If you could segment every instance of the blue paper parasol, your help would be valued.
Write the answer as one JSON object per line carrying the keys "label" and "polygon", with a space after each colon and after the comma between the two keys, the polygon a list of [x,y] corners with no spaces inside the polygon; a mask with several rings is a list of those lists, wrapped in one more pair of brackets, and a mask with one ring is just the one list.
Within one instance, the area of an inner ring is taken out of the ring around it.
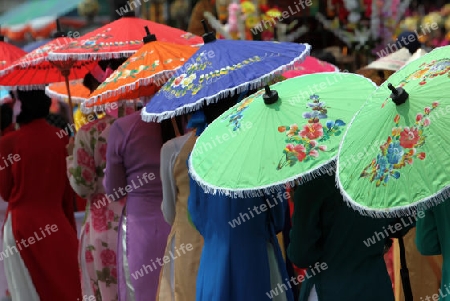
{"label": "blue paper parasol", "polygon": [[311,45],[283,42],[273,42],[226,40],[212,40],[205,43],[162,87],[142,111],[142,120],[149,122],[157,122],[200,109],[205,105],[215,102],[222,98],[251,89],[256,89],[263,86],[277,75],[293,68],[294,63],[301,62],[309,55]]}

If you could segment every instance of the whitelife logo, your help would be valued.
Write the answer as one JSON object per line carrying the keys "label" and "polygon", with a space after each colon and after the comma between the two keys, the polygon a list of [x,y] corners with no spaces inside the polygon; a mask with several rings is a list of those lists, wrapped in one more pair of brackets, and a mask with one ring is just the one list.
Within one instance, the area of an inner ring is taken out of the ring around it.
{"label": "whitelife logo", "polygon": [[[19,249],[18,251],[16,247],[17,246],[8,246],[6,250],[0,252],[0,261],[14,254],[16,254],[23,248],[21,247],[26,248],[36,243],[36,242],[41,240],[47,236],[42,228],[39,228],[42,235],[42,237],[40,237],[38,233],[34,231],[34,235],[29,237],[28,239],[22,239],[20,242],[16,241],[16,244]],[[47,224],[45,227],[45,230],[49,236],[53,233],[58,231],[58,228],[56,224],[51,225]]]}

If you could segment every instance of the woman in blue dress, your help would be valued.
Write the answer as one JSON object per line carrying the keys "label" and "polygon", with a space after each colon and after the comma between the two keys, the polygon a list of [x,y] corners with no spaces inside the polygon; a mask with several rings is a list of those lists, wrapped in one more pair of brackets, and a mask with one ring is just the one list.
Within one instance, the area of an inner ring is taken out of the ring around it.
{"label": "woman in blue dress", "polygon": [[[288,276],[276,234],[282,231],[283,227],[288,194],[280,192],[274,196],[260,197],[241,199],[232,199],[225,196],[206,194],[200,186],[190,177],[190,195],[188,201],[188,208],[192,222],[204,239],[204,243],[197,276],[196,301],[261,301],[265,300],[286,301],[293,301],[292,284],[288,282]],[[236,103],[236,96],[203,108],[207,125]]]}
{"label": "woman in blue dress", "polygon": [[276,235],[284,228],[284,214],[288,202],[284,199],[283,193],[265,198],[260,197],[241,199],[232,199],[225,196],[206,194],[194,180],[190,178],[190,194],[188,206],[192,221],[204,239],[204,244],[197,279],[196,301],[259,301],[268,300],[293,301],[292,288],[294,284],[290,282],[288,276]]}

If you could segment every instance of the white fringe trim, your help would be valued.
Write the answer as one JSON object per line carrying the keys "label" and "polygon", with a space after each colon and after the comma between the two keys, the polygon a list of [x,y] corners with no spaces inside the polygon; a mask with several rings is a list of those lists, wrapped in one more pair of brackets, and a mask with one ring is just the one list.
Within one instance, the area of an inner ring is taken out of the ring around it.
{"label": "white fringe trim", "polygon": [[225,89],[214,95],[200,99],[193,103],[185,105],[172,111],[168,111],[160,113],[150,113],[146,111],[146,107],[143,108],[141,112],[142,120],[148,122],[156,122],[160,123],[164,120],[172,118],[176,116],[186,114],[198,110],[203,107],[203,106],[206,101],[206,105],[217,102],[221,99],[241,93],[247,90],[257,89],[263,86],[268,82],[284,72],[293,69],[293,65],[298,62],[302,62],[309,55],[311,48],[310,44],[300,44],[305,45],[306,49],[301,55],[295,58],[287,64],[283,65],[269,73],[254,80],[249,81],[232,88]]}
{"label": "white fringe trim", "polygon": [[[131,83],[121,86],[117,89],[113,90],[108,90],[95,96],[91,96],[88,100],[94,103],[102,101],[104,98],[108,98],[118,96],[125,94],[127,90],[135,90],[142,86],[149,86],[154,83],[158,86],[161,86],[175,74],[177,70],[182,67],[182,65],[172,70],[164,70],[158,73],[156,73],[149,77],[145,78],[139,78],[135,81]],[[147,96],[141,96],[144,97],[149,97]]]}
{"label": "white fringe trim", "polygon": [[[292,177],[271,184],[245,189],[238,189],[219,187],[209,183],[199,176],[194,167],[192,161],[192,155],[188,161],[189,173],[196,182],[201,186],[205,193],[211,194],[216,195],[214,194],[224,195],[233,198],[240,198],[255,197],[285,190],[288,188],[292,188],[298,185],[301,185],[325,174],[334,174],[336,166],[335,165],[335,157],[320,165],[312,169]],[[198,139],[196,143],[198,143]]]}
{"label": "white fringe trim", "polygon": [[35,66],[44,62],[48,61],[48,56],[46,57],[42,57],[34,58],[29,61],[25,61],[20,63],[16,63],[0,71],[0,77],[2,77],[6,75],[11,73],[16,70],[25,70],[30,66]]}
{"label": "white fringe trim", "polygon": [[[55,98],[61,101],[68,101],[68,95],[66,94],[61,94],[54,91],[50,89],[50,86],[46,86],[45,89],[45,94],[51,98]],[[81,104],[87,100],[87,98],[78,97],[74,96],[71,96],[71,99],[73,103]]]}
{"label": "white fringe trim", "polygon": [[[272,184],[256,187],[249,189],[238,189],[219,187],[209,183],[199,176],[194,167],[192,161],[192,157],[190,157],[188,162],[189,168],[189,172],[194,180],[201,186],[205,193],[225,195],[233,198],[254,197],[270,193],[281,191],[287,188],[292,188],[297,185],[301,185],[309,181],[326,174],[330,175],[335,174],[337,169],[336,162],[338,151],[335,157],[329,160],[308,171],[302,173],[295,176]],[[375,87],[378,87],[373,81],[361,75],[352,73],[343,72],[341,73],[362,78]],[[338,73],[339,69],[335,72],[330,72],[316,73],[319,74],[324,74],[333,75]],[[371,96],[371,94],[366,101],[356,113],[359,113],[364,105],[368,101]],[[306,77],[310,77],[312,74],[306,74],[295,78]],[[198,139],[194,146],[193,151],[194,153],[195,148],[200,141]],[[355,115],[347,127],[348,130],[349,126],[354,121]],[[344,135],[338,148],[340,148],[343,140],[345,136]]]}
{"label": "white fringe trim", "polygon": [[3,86],[4,88],[12,90],[30,91],[33,90],[45,90],[46,86],[47,85],[25,85],[23,86]]}
{"label": "white fringe trim", "polygon": [[[91,60],[107,60],[112,59],[127,58],[131,56],[140,49],[124,51],[117,52],[95,53],[81,53],[59,52],[50,52],[48,55],[48,60],[53,61],[65,61],[74,60],[78,61]],[[70,51],[69,49],[64,51]]]}

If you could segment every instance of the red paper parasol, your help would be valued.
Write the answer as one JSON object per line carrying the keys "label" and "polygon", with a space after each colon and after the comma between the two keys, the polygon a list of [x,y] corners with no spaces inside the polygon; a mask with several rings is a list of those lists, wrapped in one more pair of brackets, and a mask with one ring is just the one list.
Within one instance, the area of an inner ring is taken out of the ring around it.
{"label": "red paper parasol", "polygon": [[96,62],[86,61],[76,61],[72,60],[63,62],[50,62],[48,59],[48,53],[74,40],[73,38],[64,37],[60,37],[36,49],[10,64],[5,68],[0,71],[0,85],[15,88],[22,90],[43,89],[49,83],[65,81],[64,79],[73,80],[82,78],[95,66]]}
{"label": "red paper parasol", "polygon": [[76,60],[85,60],[89,59],[100,60],[116,59],[131,56],[144,45],[142,37],[146,34],[145,29],[146,25],[150,29],[151,33],[155,35],[158,41],[174,43],[175,44],[196,46],[204,44],[202,38],[183,31],[182,30],[135,17],[122,17],[122,18],[93,31],[85,35],[50,54],[50,59],[55,61]]}
{"label": "red paper parasol", "polygon": [[62,62],[50,62],[48,59],[48,53],[74,40],[73,38],[59,37],[48,43],[27,54],[23,57],[15,61],[2,70],[0,70],[0,85],[22,90],[44,89],[46,84],[57,82],[65,81],[68,92],[70,105],[73,111],[73,105],[70,95],[69,84],[69,80],[73,80],[82,78],[95,66],[96,62],[92,61],[78,61],[70,60]]}
{"label": "red paper parasol", "polygon": [[1,53],[0,62],[0,70],[4,69],[5,68],[14,61],[26,55],[26,52],[19,48],[11,44],[4,42],[4,36],[0,36],[0,55]]}

